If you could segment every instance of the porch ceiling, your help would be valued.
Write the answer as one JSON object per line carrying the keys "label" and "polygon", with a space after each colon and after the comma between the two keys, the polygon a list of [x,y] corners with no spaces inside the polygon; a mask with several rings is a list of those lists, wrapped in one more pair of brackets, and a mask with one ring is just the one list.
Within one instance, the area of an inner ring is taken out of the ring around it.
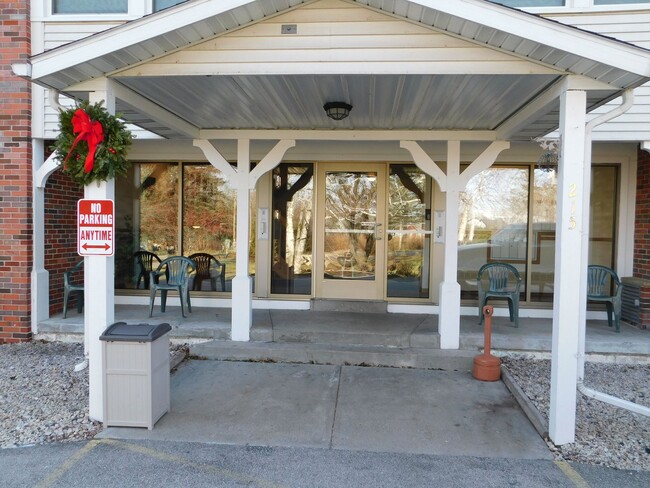
{"label": "porch ceiling", "polygon": [[[493,130],[537,94],[558,79],[555,75],[517,75],[249,75],[244,76],[203,76],[139,77],[119,78],[119,82],[200,129],[411,129],[434,130]],[[328,118],[323,109],[323,103],[343,100],[353,105],[350,116],[342,121],[334,121]]]}

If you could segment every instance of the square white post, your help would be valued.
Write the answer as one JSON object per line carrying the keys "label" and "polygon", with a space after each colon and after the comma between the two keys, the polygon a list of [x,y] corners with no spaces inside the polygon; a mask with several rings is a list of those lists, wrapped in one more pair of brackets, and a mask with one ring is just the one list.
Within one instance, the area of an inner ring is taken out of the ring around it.
{"label": "square white post", "polygon": [[586,91],[564,91],[560,98],[560,120],[561,152],[560,156],[556,228],[554,305],[553,312],[552,358],[549,427],[549,436],[554,443],[559,445],[574,442],[575,431],[579,329],[580,309],[585,304],[579,303],[582,268],[583,264],[581,238],[583,227],[589,224],[583,221],[583,205],[589,198],[589,188],[584,188],[584,168],[587,163],[585,155]]}
{"label": "square white post", "polygon": [[[38,333],[38,323],[49,318],[49,274],[45,267],[45,215],[44,211],[45,201],[45,186],[40,186],[34,181],[32,198],[33,226],[33,265],[31,275],[31,302],[32,324],[32,333]],[[40,139],[32,139],[32,152],[33,174],[37,175],[38,170],[44,163],[44,141]]]}
{"label": "square white post", "polygon": [[[84,331],[89,363],[89,414],[91,418],[100,421],[104,421],[103,380],[103,352],[100,337],[106,328],[114,322],[114,256],[85,256],[84,271]],[[85,185],[85,199],[115,199],[115,186],[114,179],[110,181]],[[115,114],[115,98],[109,90],[92,92],[89,97],[91,104],[104,100],[104,106],[110,114]]]}
{"label": "square white post", "polygon": [[236,221],[236,274],[232,281],[232,305],[231,340],[236,341],[250,341],[250,329],[252,325],[252,287],[248,269],[249,263],[250,195],[249,177],[250,169],[250,141],[246,139],[238,139],[236,184],[237,198]]}
{"label": "square white post", "polygon": [[440,336],[440,349],[458,349],[460,336],[460,286],[457,280],[458,254],[458,244],[457,239],[459,215],[458,209],[459,205],[460,155],[460,141],[448,141],[447,172],[446,171],[447,190],[445,194],[445,225],[444,268],[443,281],[440,286],[439,301],[440,310],[438,328]]}

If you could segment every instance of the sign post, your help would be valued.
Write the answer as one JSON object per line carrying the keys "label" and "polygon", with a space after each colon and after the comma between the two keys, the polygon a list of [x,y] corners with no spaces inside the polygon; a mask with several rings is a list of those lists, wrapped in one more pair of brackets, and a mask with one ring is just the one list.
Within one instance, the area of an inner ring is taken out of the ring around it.
{"label": "sign post", "polygon": [[78,235],[78,254],[82,256],[112,256],[114,253],[114,204],[113,200],[96,200],[82,199],[78,201],[77,223]]}

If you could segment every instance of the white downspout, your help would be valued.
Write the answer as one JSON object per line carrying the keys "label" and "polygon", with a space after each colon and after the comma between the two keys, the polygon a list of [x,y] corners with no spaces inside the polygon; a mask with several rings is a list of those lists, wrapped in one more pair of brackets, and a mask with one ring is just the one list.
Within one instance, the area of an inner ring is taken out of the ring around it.
{"label": "white downspout", "polygon": [[60,92],[58,90],[51,88],[48,92],[48,100],[52,108],[53,108],[58,112],[65,109],[66,108],[62,106],[59,101]]}
{"label": "white downspout", "polygon": [[[584,385],[585,342],[586,328],[581,326],[579,342],[578,367],[578,379],[577,388],[579,392],[588,397],[605,402],[614,406],[647,416],[650,416],[650,408],[609,395],[590,388]],[[633,89],[626,89],[623,94],[623,102],[617,107],[606,113],[600,115],[587,123],[585,133],[586,148],[588,156],[587,160],[591,161],[592,132],[594,128],[628,111],[634,103],[634,98]],[[589,166],[589,177],[590,179],[591,164]],[[588,247],[588,235],[585,241]],[[580,302],[586,304],[586,296],[585,300]],[[580,321],[581,324],[585,324],[585,321]],[[586,257],[587,252],[583,253]]]}
{"label": "white downspout", "polygon": [[650,417],[650,407],[644,406],[603,393],[584,386],[583,379],[579,378],[577,386],[579,392],[586,396],[612,405],[621,408],[643,415]]}

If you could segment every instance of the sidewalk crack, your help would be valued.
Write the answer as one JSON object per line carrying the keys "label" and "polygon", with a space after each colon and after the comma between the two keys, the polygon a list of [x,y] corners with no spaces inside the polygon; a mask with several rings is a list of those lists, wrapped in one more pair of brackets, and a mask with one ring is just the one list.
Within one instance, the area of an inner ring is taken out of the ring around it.
{"label": "sidewalk crack", "polygon": [[330,434],[329,449],[333,449],[333,440],[337,414],[338,409],[339,395],[341,385],[342,371],[342,366],[338,366],[338,381],[336,394],[335,399],[334,412]]}

